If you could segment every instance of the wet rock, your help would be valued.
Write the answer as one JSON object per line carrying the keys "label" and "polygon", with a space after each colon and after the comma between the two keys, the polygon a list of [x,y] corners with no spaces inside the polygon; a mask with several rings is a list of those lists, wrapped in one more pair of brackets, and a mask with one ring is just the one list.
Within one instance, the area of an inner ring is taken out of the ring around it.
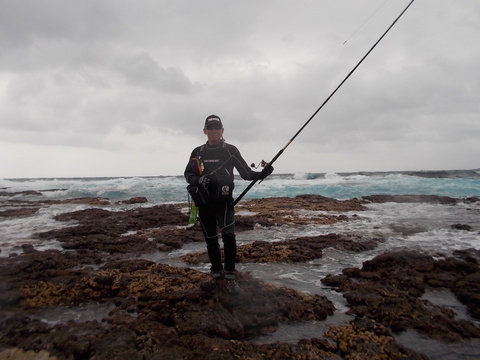
{"label": "wet rock", "polygon": [[25,196],[33,195],[36,196],[41,196],[42,194],[41,192],[29,190],[28,191],[12,192],[0,191],[0,196],[20,196],[18,195]]}
{"label": "wet rock", "polygon": [[470,225],[464,224],[455,224],[451,225],[451,228],[455,230],[473,231],[473,229]]}
{"label": "wet rock", "polygon": [[75,303],[95,301],[101,299],[116,298],[129,299],[127,303],[121,301],[123,308],[134,308],[137,313],[163,320],[166,326],[174,322],[177,331],[181,333],[202,332],[206,334],[224,334],[226,338],[242,338],[283,321],[293,321],[311,319],[321,320],[332,314],[334,309],[333,305],[326,297],[305,295],[290,289],[278,288],[262,283],[246,274],[239,274],[238,281],[243,291],[236,298],[217,289],[208,275],[189,269],[177,268],[161,264],[155,264],[146,260],[129,260],[110,263],[90,275],[84,275],[66,283],[59,283],[53,278],[48,281],[40,281],[22,287],[23,296],[22,303],[31,307],[54,306],[63,303]]}
{"label": "wet rock", "polygon": [[420,225],[416,224],[411,224],[404,223],[400,224],[394,224],[390,225],[390,228],[395,232],[400,233],[405,236],[410,236],[415,234],[424,232],[428,231],[428,230],[427,226]]}
{"label": "wet rock", "polygon": [[421,298],[426,289],[434,289],[445,288],[450,289],[468,308],[473,316],[478,318],[480,305],[480,285],[480,268],[478,263],[473,263],[460,258],[447,258],[438,260],[427,254],[413,251],[400,251],[383,254],[364,263],[362,269],[345,269],[342,275],[330,275],[321,280],[325,284],[336,288],[343,293],[351,308],[350,313],[374,319],[396,332],[412,329],[435,338],[450,340],[457,340],[461,338],[480,337],[480,328],[470,321],[456,319],[454,311],[446,307],[436,306]]}
{"label": "wet rock", "polygon": [[460,272],[454,277],[454,281],[450,285],[451,291],[456,295],[459,300],[467,306],[471,315],[476,319],[480,319],[480,271],[478,270],[480,266],[480,250],[474,249],[467,249],[454,252],[454,255],[461,259],[461,261],[466,263],[466,266],[460,266]]}
{"label": "wet rock", "polygon": [[[191,269],[179,268],[139,259],[110,262],[97,270],[85,271],[71,270],[43,272],[42,276],[35,274],[33,281],[25,276],[18,277],[10,286],[17,286],[21,293],[21,301],[14,305],[10,316],[0,312],[2,318],[0,346],[17,347],[34,351],[43,351],[66,358],[136,359],[151,357],[172,358],[188,356],[192,358],[202,358],[216,347],[221,352],[241,351],[233,340],[245,340],[258,334],[271,331],[281,322],[292,322],[306,320],[322,320],[333,314],[334,306],[327,298],[319,295],[306,295],[291,289],[279,288],[263,283],[247,274],[239,274],[238,281],[242,289],[238,296],[232,296],[223,292],[215,286],[208,275]],[[34,311],[63,304],[86,304],[100,301],[113,303],[117,306],[101,323],[97,321],[78,322],[70,321],[65,324],[50,325],[28,318]],[[263,347],[247,343],[245,354],[254,354]],[[291,354],[292,348],[286,345],[285,349]]]}
{"label": "wet rock", "polygon": [[134,198],[130,198],[130,199],[117,202],[117,204],[138,204],[147,203],[148,201],[149,200],[145,197],[132,197]]}
{"label": "wet rock", "polygon": [[163,205],[146,208],[139,208],[122,211],[114,211],[98,208],[93,208],[57,215],[55,220],[62,221],[77,221],[77,225],[36,234],[39,239],[55,239],[61,242],[64,249],[74,250],[95,251],[110,254],[136,254],[155,251],[159,248],[169,249],[182,246],[184,242],[193,241],[198,235],[186,236],[182,242],[181,230],[177,231],[177,244],[172,244],[172,238],[164,235],[169,231],[164,229],[156,232],[152,229],[167,227],[171,228],[176,225],[184,225],[188,223],[188,217],[171,205]]}
{"label": "wet rock", "polygon": [[146,239],[156,244],[159,251],[169,251],[182,248],[185,244],[193,242],[205,242],[204,237],[199,227],[189,227],[185,228],[171,227],[167,227],[149,229],[139,230],[135,236],[137,237]]}
{"label": "wet rock", "polygon": [[27,351],[21,349],[15,348],[10,349],[6,350],[0,352],[0,359],[3,360],[15,359],[16,360],[57,360],[57,357],[52,356],[46,351],[35,352],[31,350]]}
{"label": "wet rock", "polygon": [[18,280],[25,279],[41,279],[47,277],[51,271],[55,271],[64,270],[76,266],[78,262],[78,256],[75,254],[67,253],[63,253],[57,250],[47,250],[45,251],[29,251],[26,253],[15,257],[3,258],[0,262],[0,271],[3,276],[15,278]]}
{"label": "wet rock", "polygon": [[369,196],[363,196],[362,199],[375,203],[397,202],[398,203],[430,203],[447,204],[455,205],[460,200],[446,196],[430,195],[371,195]]}
{"label": "wet rock", "polygon": [[111,205],[111,201],[110,200],[106,198],[94,197],[83,197],[81,198],[75,198],[60,200],[42,200],[34,203],[46,205],[71,204],[78,204],[96,206],[104,206]]}
{"label": "wet rock", "polygon": [[8,309],[17,306],[22,301],[22,292],[21,287],[40,281],[44,281],[54,275],[58,281],[67,281],[71,275],[65,276],[64,270],[72,267],[76,265],[78,260],[74,256],[70,256],[54,250],[46,251],[37,251],[33,250],[18,256],[0,259],[0,308]]}
{"label": "wet rock", "polygon": [[334,326],[324,334],[333,341],[341,354],[342,358],[349,359],[398,359],[421,360],[428,360],[428,357],[416,353],[399,345],[386,327],[372,320],[363,318],[357,318],[349,324]]}
{"label": "wet rock", "polygon": [[[361,236],[349,235],[330,234],[311,237],[302,237],[290,240],[274,242],[260,241],[256,241],[250,244],[239,246],[237,250],[237,261],[243,263],[281,263],[279,262],[292,263],[305,262],[322,257],[323,250],[327,248],[333,248],[357,252],[371,250],[376,247],[378,243],[384,240],[380,238],[362,238]],[[206,251],[201,253],[189,254],[180,257],[184,261],[191,264],[205,263],[209,261]]]}
{"label": "wet rock", "polygon": [[40,207],[24,207],[22,208],[17,208],[0,211],[0,217],[17,217],[30,216],[35,214],[39,211]]}
{"label": "wet rock", "polygon": [[470,262],[476,264],[480,264],[480,249],[476,249],[470,248],[471,249],[457,250],[453,251],[454,256],[458,257],[468,262]]}
{"label": "wet rock", "polygon": [[294,225],[298,225],[314,223],[321,224],[332,224],[341,221],[347,221],[352,219],[343,214],[337,215],[329,214],[325,214],[326,211],[332,212],[363,211],[367,208],[363,205],[367,202],[356,199],[344,200],[338,200],[317,195],[300,195],[293,198],[281,197],[275,198],[255,199],[243,202],[237,206],[237,212],[248,211],[252,215],[240,215],[236,216],[236,228],[242,230],[252,229],[257,224],[263,226]]}
{"label": "wet rock", "polygon": [[36,251],[36,250],[32,244],[22,244],[21,247],[23,251],[24,255],[25,254],[31,253]]}

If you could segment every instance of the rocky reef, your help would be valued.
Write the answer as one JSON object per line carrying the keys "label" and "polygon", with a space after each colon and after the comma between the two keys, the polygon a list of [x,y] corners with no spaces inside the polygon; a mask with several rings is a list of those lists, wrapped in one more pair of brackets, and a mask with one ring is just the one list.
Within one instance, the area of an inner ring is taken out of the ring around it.
{"label": "rocky reef", "polygon": [[[393,335],[411,329],[430,338],[448,342],[480,337],[478,323],[458,318],[452,309],[434,304],[424,297],[426,291],[449,290],[467,307],[472,318],[480,320],[480,251],[475,249],[460,250],[449,256],[427,254],[417,251],[391,251],[364,262],[362,268],[345,268],[341,274],[331,274],[321,279],[324,285],[342,293],[354,318],[349,323],[332,325],[327,330],[293,344],[285,342],[261,343],[254,341],[260,336],[272,333],[281,325],[313,321],[322,322],[337,311],[328,296],[306,294],[290,288],[274,286],[246,272],[238,273],[238,282],[242,290],[238,296],[230,295],[215,287],[208,274],[188,267],[188,264],[208,263],[205,252],[187,254],[179,259],[187,265],[179,267],[140,258],[142,254],[153,252],[169,252],[191,243],[204,241],[198,225],[187,227],[186,204],[145,206],[144,198],[123,202],[129,208],[117,208],[106,199],[83,199],[89,208],[57,214],[55,219],[66,226],[33,235],[39,241],[57,240],[62,250],[38,250],[32,245],[24,245],[21,253],[0,258],[0,359],[337,359],[428,359],[428,357],[402,346]],[[237,217],[237,231],[251,230],[255,227],[296,226],[355,220],[369,202],[395,201],[395,199],[374,197],[341,201],[313,195],[305,195],[294,198],[257,199],[243,202]],[[327,247],[357,253],[373,249],[386,239],[364,234],[330,234],[321,236],[301,237],[277,242],[257,241],[239,247],[237,261],[241,263],[302,263],[322,257]],[[28,217],[51,202],[23,202],[5,204],[1,217]],[[55,311],[75,314],[70,320],[50,322],[48,314]],[[459,201],[440,198],[421,199],[403,196],[398,201]],[[85,309],[89,309],[93,316],[85,316]],[[83,201],[73,198],[70,203]]]}

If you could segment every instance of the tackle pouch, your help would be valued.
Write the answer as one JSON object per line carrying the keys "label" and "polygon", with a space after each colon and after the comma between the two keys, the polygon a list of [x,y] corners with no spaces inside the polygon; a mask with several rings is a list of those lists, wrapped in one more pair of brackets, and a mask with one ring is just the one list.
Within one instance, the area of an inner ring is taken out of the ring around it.
{"label": "tackle pouch", "polygon": [[204,206],[208,204],[210,200],[210,194],[208,190],[203,186],[197,185],[189,185],[188,187],[187,185],[187,190],[191,197],[197,207],[200,207]]}
{"label": "tackle pouch", "polygon": [[233,194],[234,184],[232,177],[228,175],[218,174],[212,177],[209,186],[209,190],[211,199],[216,202],[228,202],[233,199],[232,194]]}

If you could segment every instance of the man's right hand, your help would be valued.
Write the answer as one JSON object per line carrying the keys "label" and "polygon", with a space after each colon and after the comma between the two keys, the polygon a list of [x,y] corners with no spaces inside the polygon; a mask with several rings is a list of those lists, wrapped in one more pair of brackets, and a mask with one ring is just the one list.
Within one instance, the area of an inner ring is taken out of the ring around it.
{"label": "man's right hand", "polygon": [[204,186],[202,187],[208,188],[209,182],[210,184],[211,179],[204,175],[200,177],[198,181],[198,184]]}

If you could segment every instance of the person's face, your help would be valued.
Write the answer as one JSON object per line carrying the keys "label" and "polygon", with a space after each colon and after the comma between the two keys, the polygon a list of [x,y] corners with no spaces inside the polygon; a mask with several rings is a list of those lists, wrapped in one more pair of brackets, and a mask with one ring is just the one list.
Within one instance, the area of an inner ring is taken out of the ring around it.
{"label": "person's face", "polygon": [[202,131],[207,135],[209,145],[210,144],[216,144],[220,142],[223,138],[224,129],[221,126],[217,125],[212,125]]}

